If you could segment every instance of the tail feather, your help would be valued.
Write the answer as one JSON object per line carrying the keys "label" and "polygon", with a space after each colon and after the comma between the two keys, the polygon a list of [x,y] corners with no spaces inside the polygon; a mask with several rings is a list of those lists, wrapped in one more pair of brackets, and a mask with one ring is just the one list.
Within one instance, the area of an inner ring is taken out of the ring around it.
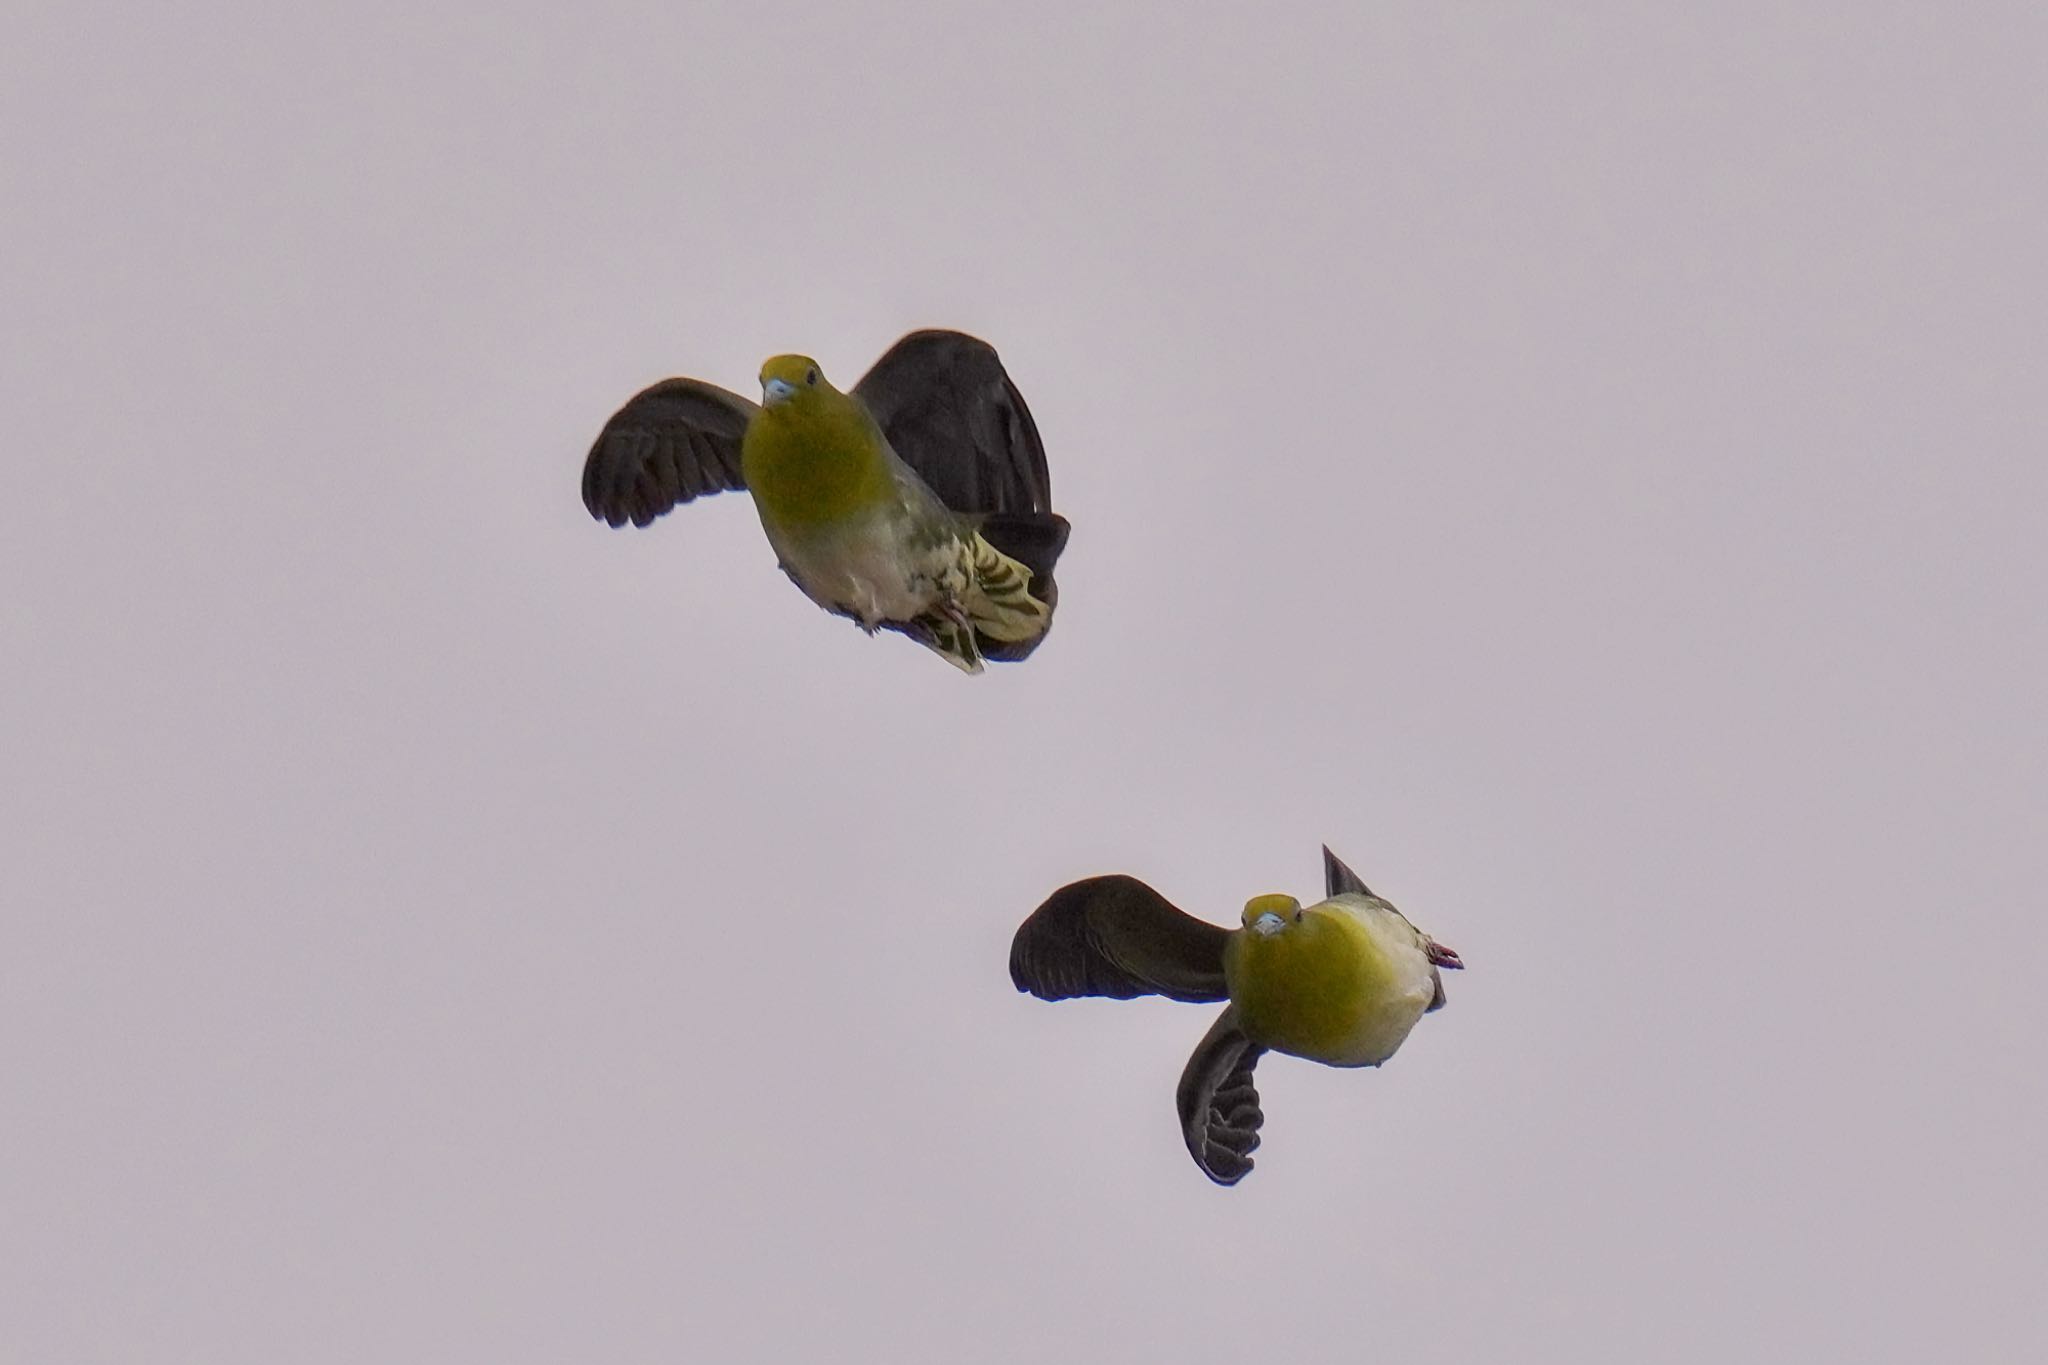
{"label": "tail feather", "polygon": [[1064,517],[1051,513],[1014,512],[989,514],[981,518],[978,528],[984,539],[1004,554],[1018,561],[1031,570],[1035,585],[1050,588],[1055,563],[1065,547],[1071,527]]}
{"label": "tail feather", "polygon": [[[1031,654],[1049,631],[1059,596],[1053,569],[1069,538],[1069,522],[1054,513],[1015,512],[989,514],[980,520],[975,568],[987,609],[972,612],[980,653],[990,661],[1019,661]],[[980,553],[982,545],[995,552],[992,556]]]}
{"label": "tail feather", "polygon": [[930,614],[909,621],[886,623],[883,628],[899,632],[944,658],[962,671],[971,675],[983,672],[984,651],[978,648],[976,632],[970,627],[960,625],[942,615]]}

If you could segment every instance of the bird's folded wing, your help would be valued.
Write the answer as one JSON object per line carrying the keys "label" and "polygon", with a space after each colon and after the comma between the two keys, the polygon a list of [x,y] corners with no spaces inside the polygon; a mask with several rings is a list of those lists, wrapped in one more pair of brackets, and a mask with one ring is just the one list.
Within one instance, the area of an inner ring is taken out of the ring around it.
{"label": "bird's folded wing", "polygon": [[863,377],[852,391],[874,417],[893,449],[949,508],[962,513],[1023,513],[1051,511],[1049,475],[1044,450],[1030,411],[990,345],[954,330],[923,330],[902,337]]}
{"label": "bird's folded wing", "polygon": [[1010,958],[1011,976],[1018,989],[1049,1001],[1089,995],[1121,999],[1153,994],[1190,1002],[1213,1002],[1228,998],[1222,960],[1227,931],[1185,914],[1144,883],[1126,875],[1109,875],[1077,881],[1056,891],[1021,925],[1014,938]]}
{"label": "bird's folded wing", "polygon": [[1180,1079],[1176,1100],[1186,1145],[1197,1165],[1217,1184],[1233,1185],[1252,1169],[1263,1118],[1253,1073],[1263,1049],[1242,1032],[1235,1006],[1227,1007],[1197,1046]]}
{"label": "bird's folded wing", "polygon": [[591,514],[615,527],[628,522],[642,527],[677,505],[706,494],[742,489],[741,446],[747,425],[758,406],[743,397],[702,381],[680,378],[662,381],[638,393],[607,422],[589,453],[583,474],[582,497]]}
{"label": "bird's folded wing", "polygon": [[1352,894],[1369,897],[1374,895],[1360,877],[1332,852],[1325,844],[1322,849],[1326,876],[1326,896],[1331,897],[1346,894]]}

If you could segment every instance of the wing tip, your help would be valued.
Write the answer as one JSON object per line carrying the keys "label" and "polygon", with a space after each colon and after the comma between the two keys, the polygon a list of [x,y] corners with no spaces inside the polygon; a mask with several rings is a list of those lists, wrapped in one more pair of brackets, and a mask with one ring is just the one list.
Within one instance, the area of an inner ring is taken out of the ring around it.
{"label": "wing tip", "polygon": [[1250,1039],[1239,1025],[1235,1005],[1225,1007],[1191,1054],[1176,1088],[1176,1105],[1187,1150],[1198,1168],[1217,1185],[1233,1186],[1254,1168],[1252,1153],[1260,1145],[1259,1131],[1264,1121],[1253,1071],[1265,1049]]}
{"label": "wing tip", "polygon": [[1197,1167],[1214,1183],[1225,1188],[1234,1186],[1254,1169],[1256,1161],[1248,1155],[1241,1156],[1218,1144],[1211,1142],[1204,1146],[1215,1154],[1196,1158]]}
{"label": "wing tip", "polygon": [[582,500],[589,514],[616,529],[629,523],[643,528],[673,508],[710,494],[744,489],[739,447],[756,406],[739,395],[699,380],[669,377],[641,388],[607,419],[586,455],[581,482]]}
{"label": "wing tip", "polygon": [[1325,843],[1322,848],[1326,888],[1326,895],[1332,897],[1342,894],[1375,895],[1359,875],[1354,871]]}

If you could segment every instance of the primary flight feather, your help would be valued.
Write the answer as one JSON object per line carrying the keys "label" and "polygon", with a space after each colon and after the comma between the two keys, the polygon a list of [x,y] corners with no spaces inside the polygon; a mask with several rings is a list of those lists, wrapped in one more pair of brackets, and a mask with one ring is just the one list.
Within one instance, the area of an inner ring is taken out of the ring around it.
{"label": "primary flight feather", "polygon": [[614,526],[643,525],[697,496],[747,489],[782,569],[815,604],[872,632],[902,632],[970,674],[982,671],[983,660],[1021,661],[1045,638],[1058,600],[1053,572],[1070,528],[1052,509],[1045,453],[1031,414],[991,346],[960,332],[927,329],[898,341],[848,393],[836,389],[809,356],[779,355],[763,363],[761,404],[700,380],[670,378],[635,395],[602,429],[585,462],[582,499],[593,516]]}

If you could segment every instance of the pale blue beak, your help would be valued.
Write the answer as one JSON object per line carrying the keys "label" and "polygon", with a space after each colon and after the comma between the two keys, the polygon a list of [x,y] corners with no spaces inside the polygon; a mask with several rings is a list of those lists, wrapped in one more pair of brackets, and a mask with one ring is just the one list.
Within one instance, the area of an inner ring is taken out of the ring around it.
{"label": "pale blue beak", "polygon": [[1282,931],[1286,926],[1282,917],[1269,911],[1260,914],[1253,919],[1248,927],[1255,933],[1262,937],[1269,937]]}
{"label": "pale blue beak", "polygon": [[763,381],[763,406],[773,406],[790,398],[797,392],[797,386],[778,378],[771,378]]}

